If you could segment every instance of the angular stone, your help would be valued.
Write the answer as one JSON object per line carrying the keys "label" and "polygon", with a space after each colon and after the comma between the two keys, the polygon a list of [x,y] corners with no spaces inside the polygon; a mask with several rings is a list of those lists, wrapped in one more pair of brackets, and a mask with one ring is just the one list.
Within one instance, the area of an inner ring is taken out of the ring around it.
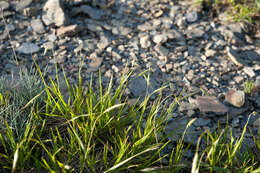
{"label": "angular stone", "polygon": [[41,34],[45,32],[45,29],[41,20],[42,19],[34,19],[36,20],[31,20],[31,26],[34,32]]}
{"label": "angular stone", "polygon": [[142,36],[140,39],[140,44],[142,48],[146,48],[145,49],[150,47],[151,45],[150,39],[149,35],[144,35],[146,36]]}
{"label": "angular stone", "polygon": [[99,67],[100,67],[103,61],[103,58],[101,57],[97,57],[96,53],[92,53],[90,56],[91,62],[89,64],[89,70],[88,68],[87,72],[91,72],[98,71]]}
{"label": "angular stone", "polygon": [[245,67],[244,66],[243,71],[247,74],[252,78],[256,76],[256,75],[252,67]]}
{"label": "angular stone", "polygon": [[232,62],[236,65],[240,67],[243,66],[243,62],[238,53],[230,47],[228,46],[227,45],[226,50],[228,55]]}
{"label": "angular stone", "polygon": [[111,42],[111,40],[109,39],[110,38],[104,35],[102,35],[101,37],[100,35],[100,40],[98,44],[97,43],[97,47],[101,50],[105,49]]}
{"label": "angular stone", "polygon": [[232,105],[239,108],[243,106],[245,102],[245,95],[244,91],[240,91],[230,90],[226,95],[225,100]]}
{"label": "angular stone", "polygon": [[39,48],[36,44],[32,43],[24,43],[16,50],[20,53],[26,54],[30,54],[38,52],[40,50],[40,46]]}
{"label": "angular stone", "polygon": [[201,112],[205,112],[203,113],[209,112],[213,112],[219,114],[224,114],[228,112],[228,108],[223,104],[218,101],[216,97],[206,96],[199,96],[196,98],[196,102]]}
{"label": "angular stone", "polygon": [[65,25],[67,23],[67,19],[65,14],[63,10],[62,4],[60,0],[48,0],[44,6],[43,9],[43,14],[42,19],[45,24],[45,25],[49,26],[54,24],[59,27]]}
{"label": "angular stone", "polygon": [[83,29],[84,28],[76,24],[74,25],[66,26],[58,28],[57,31],[57,36],[62,37],[70,36],[74,36],[75,35]]}

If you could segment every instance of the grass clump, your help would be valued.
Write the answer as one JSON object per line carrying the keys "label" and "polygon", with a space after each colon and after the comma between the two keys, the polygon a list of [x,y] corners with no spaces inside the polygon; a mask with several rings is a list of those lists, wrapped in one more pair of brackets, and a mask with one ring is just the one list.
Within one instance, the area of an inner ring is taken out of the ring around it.
{"label": "grass clump", "polygon": [[[212,133],[204,132],[199,140],[193,161],[184,160],[184,156],[187,150],[192,150],[191,146],[184,143],[185,129],[182,137],[175,143],[168,140],[164,133],[168,120],[167,116],[172,111],[174,103],[169,108],[163,106],[166,100],[162,98],[162,87],[151,94],[147,94],[143,100],[133,105],[128,103],[128,97],[124,94],[130,74],[123,76],[118,87],[114,89],[113,80],[104,88],[99,77],[99,87],[92,86],[92,79],[87,86],[83,86],[80,71],[78,84],[74,85],[70,84],[64,74],[64,78],[70,97],[66,99],[60,85],[58,75],[55,80],[46,81],[38,66],[37,66],[41,79],[39,83],[30,78],[36,88],[32,87],[26,89],[35,89],[35,93],[22,95],[16,98],[22,100],[20,105],[15,108],[22,111],[11,120],[5,120],[2,126],[0,137],[0,162],[1,172],[44,172],[87,172],[91,173],[128,172],[196,172],[200,171],[205,172],[230,172],[244,170],[257,171],[256,155],[250,153],[245,157],[240,155],[239,150],[244,137],[246,126],[240,139],[234,139],[231,133],[229,139],[227,130]],[[4,110],[13,103],[11,97],[13,91],[18,96],[23,89],[5,92],[1,90],[1,109]],[[19,122],[25,116],[23,129],[17,138],[16,128],[22,128],[11,124],[15,120]],[[151,102],[150,96],[157,93],[157,98]],[[200,147],[201,139],[206,144]],[[188,129],[194,120],[187,125]],[[165,153],[167,147],[171,150]]]}
{"label": "grass clump", "polygon": [[198,0],[197,2],[204,5],[205,7],[213,9],[217,11],[218,12],[223,12],[222,10],[224,9],[227,14],[229,14],[231,20],[236,21],[236,22],[243,21],[251,23],[260,23],[260,18],[259,14],[260,10],[260,1],[258,0]]}

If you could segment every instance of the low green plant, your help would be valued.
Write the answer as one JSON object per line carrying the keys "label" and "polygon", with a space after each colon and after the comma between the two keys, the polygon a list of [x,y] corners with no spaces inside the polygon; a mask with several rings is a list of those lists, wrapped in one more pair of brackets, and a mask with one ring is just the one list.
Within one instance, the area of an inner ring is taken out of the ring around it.
{"label": "low green plant", "polygon": [[29,70],[21,69],[19,73],[21,75],[16,79],[12,78],[8,80],[3,77],[0,81],[1,85],[0,92],[0,116],[1,120],[0,126],[0,130],[4,130],[6,127],[6,122],[12,130],[15,136],[16,141],[20,140],[26,130],[26,127],[33,113],[37,111],[37,109],[44,105],[44,96],[43,92],[44,90],[44,86],[41,79],[37,73],[36,69],[31,68],[30,72]]}
{"label": "low green plant", "polygon": [[212,8],[218,11],[220,9],[224,9],[221,7],[225,7],[229,10],[226,11],[229,15],[232,20],[237,22],[242,21],[248,22],[251,23],[256,22],[260,22],[256,20],[253,19],[257,16],[259,16],[260,6],[260,1],[258,0],[243,0],[239,1],[235,0],[197,0],[197,3],[202,4],[206,4],[207,6]]}
{"label": "low green plant", "polygon": [[[93,173],[106,172],[159,172],[163,173],[180,172],[256,172],[260,170],[257,157],[253,152],[240,152],[247,126],[246,125],[240,138],[233,137],[232,132],[228,126],[223,130],[213,132],[205,131],[198,140],[193,162],[183,160],[187,149],[192,150],[192,146],[183,142],[186,131],[196,119],[191,120],[184,131],[182,137],[175,143],[171,142],[171,152],[167,153],[162,151],[169,146],[170,142],[163,133],[168,121],[168,116],[173,110],[178,101],[190,95],[176,97],[174,103],[163,107],[168,97],[162,98],[163,87],[147,95],[144,99],[133,105],[128,104],[128,99],[124,92],[131,73],[123,76],[118,87],[114,91],[112,78],[104,89],[99,75],[99,87],[93,86],[91,80],[87,86],[82,86],[81,70],[79,74],[79,81],[76,86],[69,83],[64,72],[64,77],[70,97],[66,99],[61,91],[57,74],[56,79],[47,81],[36,64],[42,82],[34,81],[30,91],[6,89],[2,88],[0,98],[2,108],[6,108],[14,103],[12,98],[21,99],[24,104],[17,104],[15,108],[20,114],[25,116],[23,121],[16,117],[6,120],[2,117],[0,140],[0,162],[1,172],[40,172],[44,170],[50,172],[89,172]],[[17,121],[17,123],[24,122],[23,131],[19,131],[17,138],[17,130],[18,126],[14,126],[13,121]],[[150,96],[157,93],[157,98],[151,102]],[[26,95],[18,95],[20,91],[27,92]],[[145,78],[149,82],[149,76],[144,72]],[[260,139],[255,139],[258,144]],[[27,82],[26,87],[31,83]],[[36,93],[35,85],[38,89]]]}
{"label": "low green plant", "polygon": [[[259,170],[260,166],[256,158],[257,157],[248,147],[246,152],[241,152],[241,149],[250,117],[250,115],[246,124],[243,129],[242,133],[240,137],[233,137],[232,132],[234,130],[227,125],[225,129],[219,130],[214,133],[207,131],[201,135],[198,141],[195,155],[193,159],[192,169],[192,173],[205,172],[237,172],[245,173],[248,172],[256,172]],[[200,144],[202,139],[206,139],[206,147],[202,153],[199,153],[200,149]]]}
{"label": "low green plant", "polygon": [[246,82],[244,84],[244,91],[246,94],[250,94],[251,93],[253,88],[254,88],[254,81],[246,80]]}

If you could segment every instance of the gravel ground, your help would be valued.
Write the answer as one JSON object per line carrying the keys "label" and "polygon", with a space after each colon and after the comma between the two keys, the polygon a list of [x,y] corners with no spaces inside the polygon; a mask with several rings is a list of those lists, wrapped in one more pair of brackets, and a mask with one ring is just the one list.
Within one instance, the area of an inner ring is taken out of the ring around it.
{"label": "gravel ground", "polygon": [[[225,126],[227,115],[235,136],[240,134],[250,113],[257,112],[249,121],[249,127],[256,133],[260,125],[260,33],[256,26],[244,23],[234,23],[228,22],[228,16],[224,13],[220,13],[214,18],[193,0],[182,1],[162,0],[52,0],[45,1],[39,0],[31,0],[17,1],[0,1],[1,12],[0,29],[0,75],[7,77],[18,75],[20,67],[30,67],[33,63],[33,56],[41,68],[45,68],[48,76],[55,78],[55,65],[58,64],[58,74],[62,76],[62,67],[71,82],[77,82],[79,68],[82,67],[82,77],[86,83],[93,74],[94,83],[98,84],[98,72],[100,68],[104,86],[113,75],[117,84],[124,72],[133,70],[135,75],[131,78],[127,91],[130,101],[134,101],[139,97],[144,97],[147,87],[149,93],[164,85],[168,85],[163,95],[168,96],[186,95],[195,92],[190,98],[181,100],[173,113],[167,126],[166,133],[172,132],[180,124],[186,124],[192,118],[198,118],[192,126],[185,138],[185,142],[190,142],[194,137],[198,137],[201,131],[208,129],[214,131],[217,127],[217,122]],[[148,87],[144,77],[134,76],[148,68],[151,73],[150,85]],[[244,84],[247,80],[256,83],[251,95],[244,93]],[[176,136],[171,136],[171,140],[176,141]],[[179,133],[184,132],[181,127]],[[169,97],[172,101],[175,97]],[[19,65],[15,61],[16,57]],[[63,82],[65,92],[65,83]]]}

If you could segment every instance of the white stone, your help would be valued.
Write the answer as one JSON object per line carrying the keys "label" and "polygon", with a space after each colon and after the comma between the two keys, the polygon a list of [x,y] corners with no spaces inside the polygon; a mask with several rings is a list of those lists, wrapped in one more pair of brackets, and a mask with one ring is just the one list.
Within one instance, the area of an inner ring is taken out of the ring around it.
{"label": "white stone", "polygon": [[140,44],[142,48],[148,48],[152,45],[151,44],[149,36],[150,35],[146,35],[140,38]]}
{"label": "white stone", "polygon": [[62,26],[66,24],[66,17],[64,12],[62,8],[60,0],[48,0],[44,6],[43,9],[43,13],[44,13],[42,17],[43,22],[48,26],[54,24],[57,26]]}

